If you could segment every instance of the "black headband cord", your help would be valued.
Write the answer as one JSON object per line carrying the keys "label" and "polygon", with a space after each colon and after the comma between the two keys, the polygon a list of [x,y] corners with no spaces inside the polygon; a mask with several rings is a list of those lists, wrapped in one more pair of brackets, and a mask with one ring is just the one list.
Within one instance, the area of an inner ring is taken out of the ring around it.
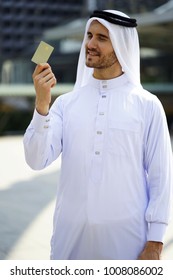
{"label": "black headband cord", "polygon": [[132,18],[130,18],[122,16],[105,11],[100,11],[96,10],[92,13],[94,14],[91,14],[90,18],[91,18],[95,17],[104,19],[111,23],[127,27],[135,27],[137,26],[136,19]]}

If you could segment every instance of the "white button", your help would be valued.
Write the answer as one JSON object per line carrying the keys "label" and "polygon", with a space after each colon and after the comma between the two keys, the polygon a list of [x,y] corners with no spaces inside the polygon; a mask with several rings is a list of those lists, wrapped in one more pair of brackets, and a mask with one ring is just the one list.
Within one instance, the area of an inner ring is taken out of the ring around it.
{"label": "white button", "polygon": [[44,128],[49,128],[49,126],[48,125],[44,125]]}
{"label": "white button", "polygon": [[107,85],[106,85],[101,86],[105,89],[106,87],[107,89]]}
{"label": "white button", "polygon": [[100,152],[99,151],[95,151],[95,152],[96,155],[100,155]]}
{"label": "white button", "polygon": [[101,135],[102,133],[102,131],[97,131],[97,134]]}
{"label": "white button", "polygon": [[46,119],[46,122],[49,122],[50,120],[51,119]]}
{"label": "white button", "polygon": [[99,112],[99,115],[104,115],[104,112]]}

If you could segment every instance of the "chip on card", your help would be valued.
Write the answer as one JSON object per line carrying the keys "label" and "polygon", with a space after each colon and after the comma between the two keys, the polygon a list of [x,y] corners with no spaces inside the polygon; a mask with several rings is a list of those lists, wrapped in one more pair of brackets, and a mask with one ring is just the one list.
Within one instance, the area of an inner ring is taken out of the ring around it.
{"label": "chip on card", "polygon": [[54,49],[54,47],[52,47],[52,46],[48,44],[43,41],[41,41],[32,58],[31,61],[37,64],[44,63],[46,63],[48,60],[50,56]]}

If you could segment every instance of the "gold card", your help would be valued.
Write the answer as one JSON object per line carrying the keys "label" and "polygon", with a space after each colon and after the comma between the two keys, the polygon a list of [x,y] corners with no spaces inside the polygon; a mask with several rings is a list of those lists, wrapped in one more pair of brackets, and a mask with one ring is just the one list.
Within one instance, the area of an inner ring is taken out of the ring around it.
{"label": "gold card", "polygon": [[54,47],[52,47],[52,46],[48,44],[43,41],[41,41],[32,58],[31,61],[37,64],[44,63],[46,63],[48,60],[50,56],[54,49]]}

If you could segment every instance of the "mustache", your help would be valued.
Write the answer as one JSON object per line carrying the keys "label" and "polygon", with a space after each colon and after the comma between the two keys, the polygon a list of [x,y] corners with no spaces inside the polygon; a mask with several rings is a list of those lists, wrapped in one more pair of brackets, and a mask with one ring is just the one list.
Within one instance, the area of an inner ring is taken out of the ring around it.
{"label": "mustache", "polygon": [[96,49],[92,48],[86,48],[86,54],[90,53],[90,52],[94,55],[98,55],[99,57],[100,53],[100,51],[99,53]]}

